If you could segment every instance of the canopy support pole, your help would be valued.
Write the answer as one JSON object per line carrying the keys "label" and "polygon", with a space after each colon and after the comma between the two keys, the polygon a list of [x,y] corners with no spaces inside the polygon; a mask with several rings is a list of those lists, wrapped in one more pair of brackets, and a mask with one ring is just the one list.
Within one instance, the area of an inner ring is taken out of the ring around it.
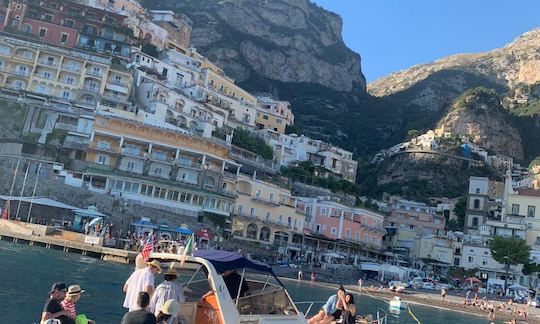
{"label": "canopy support pole", "polygon": [[235,306],[237,307],[238,306],[238,302],[240,295],[243,282],[245,273],[245,268],[243,268],[240,282],[238,289],[238,293],[237,293]]}
{"label": "canopy support pole", "polygon": [[191,282],[192,282],[194,277],[196,276],[200,269],[201,269],[202,265],[198,268],[197,268],[196,272],[193,275],[188,282],[185,287],[187,288]]}
{"label": "canopy support pole", "polygon": [[270,273],[267,277],[267,278],[263,287],[261,291],[262,292],[264,292],[265,288],[267,285],[269,281],[270,275]]}

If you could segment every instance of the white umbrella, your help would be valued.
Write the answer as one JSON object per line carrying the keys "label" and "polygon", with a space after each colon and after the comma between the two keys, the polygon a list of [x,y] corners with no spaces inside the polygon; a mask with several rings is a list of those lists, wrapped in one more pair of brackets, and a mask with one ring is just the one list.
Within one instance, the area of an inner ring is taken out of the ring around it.
{"label": "white umbrella", "polygon": [[103,219],[102,217],[97,217],[95,218],[90,222],[88,226],[91,226]]}

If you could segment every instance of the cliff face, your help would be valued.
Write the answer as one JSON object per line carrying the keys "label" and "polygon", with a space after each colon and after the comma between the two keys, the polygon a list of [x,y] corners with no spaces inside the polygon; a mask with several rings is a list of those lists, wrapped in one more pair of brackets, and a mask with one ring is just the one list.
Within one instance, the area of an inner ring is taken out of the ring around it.
{"label": "cliff face", "polygon": [[338,15],[327,11],[307,0],[238,0],[234,1],[220,0],[166,0],[156,1],[144,0],[144,6],[153,9],[169,9],[184,13],[193,20],[192,45],[239,82],[255,77],[290,83],[314,83],[340,91],[360,90],[364,93],[366,85],[364,77],[361,73],[360,56],[347,48],[341,37],[342,21]]}
{"label": "cliff face", "polygon": [[531,84],[540,81],[540,29],[535,29],[522,35],[511,43],[501,48],[478,54],[459,54],[440,59],[428,64],[417,65],[405,70],[394,73],[368,84],[368,92],[375,96],[387,96],[405,90],[439,71],[448,70],[459,70],[486,77],[492,81],[506,87],[512,87],[519,83]]}
{"label": "cliff face", "polygon": [[520,134],[510,121],[511,117],[501,105],[499,96],[495,92],[480,88],[478,88],[467,92],[457,99],[450,108],[448,114],[439,122],[438,127],[453,133],[468,136],[475,143],[493,152],[518,159],[523,159],[523,147]]}

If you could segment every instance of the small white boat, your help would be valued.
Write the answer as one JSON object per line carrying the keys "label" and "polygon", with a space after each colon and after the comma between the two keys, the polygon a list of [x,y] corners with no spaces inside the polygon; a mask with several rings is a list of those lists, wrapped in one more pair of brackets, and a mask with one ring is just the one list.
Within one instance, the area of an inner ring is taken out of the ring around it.
{"label": "small white boat", "polygon": [[399,311],[400,310],[404,310],[407,308],[406,304],[402,302],[401,298],[397,296],[396,296],[391,300],[389,302],[389,306],[390,310],[395,310]]}
{"label": "small white boat", "polygon": [[[178,254],[162,253],[150,253],[150,260],[160,260],[164,269],[168,267],[176,267],[180,275],[180,282],[184,282],[183,287],[186,300],[181,306],[178,316],[186,324],[214,324],[247,323],[270,324],[274,323],[285,324],[303,324],[308,323],[303,313],[299,311],[297,307],[284,287],[267,264],[250,260],[235,253],[223,251],[197,250],[193,256],[187,256],[183,267],[179,268],[182,256]],[[233,297],[227,286],[222,273],[236,269],[241,277],[238,281],[240,285],[235,291],[239,292]],[[266,275],[266,281],[260,281],[248,276],[246,270]],[[243,280],[249,288],[249,293],[241,297],[242,285]],[[213,294],[203,298],[211,290]]]}

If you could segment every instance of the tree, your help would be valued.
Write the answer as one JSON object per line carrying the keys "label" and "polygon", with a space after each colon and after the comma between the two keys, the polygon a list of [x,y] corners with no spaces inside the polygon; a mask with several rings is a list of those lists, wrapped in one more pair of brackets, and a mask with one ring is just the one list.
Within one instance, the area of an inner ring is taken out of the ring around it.
{"label": "tree", "polygon": [[491,254],[494,260],[501,264],[506,264],[505,281],[504,288],[507,288],[508,271],[509,265],[528,264],[530,259],[530,246],[528,246],[525,240],[515,237],[507,237],[495,236],[490,243],[490,248]]}
{"label": "tree", "polygon": [[467,199],[465,196],[461,196],[458,200],[454,206],[453,212],[456,217],[456,222],[453,222],[450,224],[454,224],[455,229],[451,228],[453,230],[458,230],[462,231],[464,229],[465,223],[465,215],[466,211]]}
{"label": "tree", "polygon": [[408,138],[410,139],[415,138],[421,135],[422,134],[419,130],[413,129],[412,129],[408,131]]}

